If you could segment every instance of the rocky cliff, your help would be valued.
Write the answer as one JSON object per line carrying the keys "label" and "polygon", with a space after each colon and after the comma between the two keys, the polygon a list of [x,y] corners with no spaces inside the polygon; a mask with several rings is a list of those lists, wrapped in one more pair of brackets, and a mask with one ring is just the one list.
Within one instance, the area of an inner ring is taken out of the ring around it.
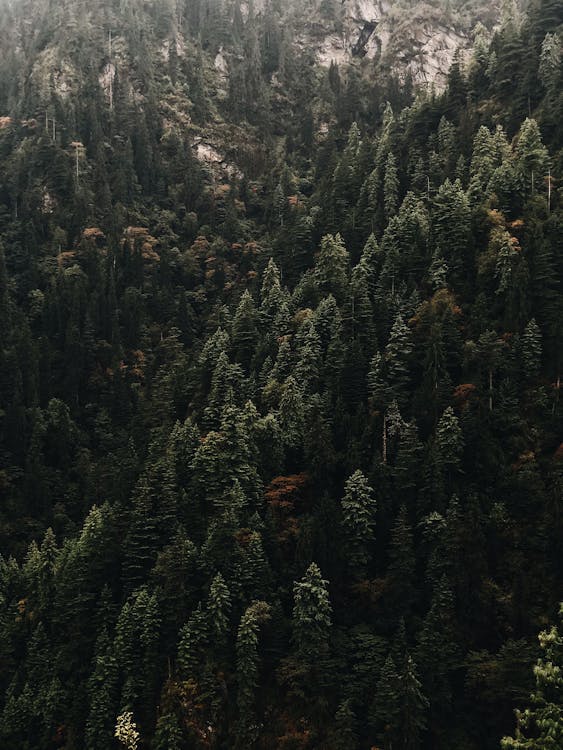
{"label": "rocky cliff", "polygon": [[363,58],[374,61],[377,67],[394,73],[404,81],[409,75],[415,84],[435,84],[438,88],[442,87],[454,57],[458,50],[463,54],[471,45],[470,23],[461,23],[460,17],[439,7],[425,3],[415,3],[406,8],[404,3],[384,0],[343,0],[340,21],[337,28],[318,23],[313,33],[306,28],[301,36],[302,43],[312,43],[320,64],[327,66],[333,61],[339,64],[347,63],[356,58]]}

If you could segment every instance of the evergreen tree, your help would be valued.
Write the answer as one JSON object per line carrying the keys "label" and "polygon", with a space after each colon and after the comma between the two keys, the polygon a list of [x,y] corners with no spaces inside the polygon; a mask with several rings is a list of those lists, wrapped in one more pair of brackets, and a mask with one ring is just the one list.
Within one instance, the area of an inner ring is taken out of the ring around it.
{"label": "evergreen tree", "polygon": [[328,641],[331,625],[331,619],[332,609],[327,588],[328,582],[322,578],[321,571],[315,563],[311,563],[302,580],[294,584],[293,635],[298,654],[304,658],[313,660],[321,655],[328,647]]}
{"label": "evergreen tree", "polygon": [[212,629],[219,638],[223,638],[227,633],[229,622],[229,616],[231,608],[231,596],[222,576],[219,572],[213,580],[211,584],[207,609]]}
{"label": "evergreen tree", "polygon": [[448,178],[439,189],[433,201],[431,216],[431,232],[434,255],[445,260],[450,271],[452,282],[463,283],[464,276],[468,268],[468,260],[467,256],[470,230],[470,216],[468,202],[460,182],[451,183]]}
{"label": "evergreen tree", "polygon": [[388,343],[385,350],[385,359],[392,398],[396,399],[399,404],[404,404],[408,398],[407,387],[409,376],[409,370],[410,358],[413,350],[412,335],[400,312],[395,319],[390,334]]}
{"label": "evergreen tree", "polygon": [[315,268],[316,279],[319,289],[325,294],[332,294],[339,303],[344,299],[348,281],[348,254],[341,236],[326,235],[321,242],[321,247],[317,256]]}
{"label": "evergreen tree", "polygon": [[357,745],[356,718],[349,700],[342,702],[338,708],[335,717],[335,734],[333,742],[333,747],[337,750],[353,750]]}
{"label": "evergreen tree", "polygon": [[370,712],[370,721],[375,727],[377,736],[381,738],[385,748],[391,748],[398,731],[398,726],[400,707],[400,687],[399,676],[391,654],[389,654],[384,664],[377,684],[375,696]]}
{"label": "evergreen tree", "polygon": [[415,598],[414,578],[415,572],[415,558],[413,548],[412,530],[408,521],[406,507],[402,506],[392,529],[390,542],[388,575],[390,579],[390,586],[389,597],[392,603],[390,605],[393,612],[400,617],[408,615]]}
{"label": "evergreen tree", "polygon": [[[504,737],[501,743],[503,750],[550,750],[560,745],[563,740],[563,704],[561,700],[562,681],[560,676],[563,650],[563,640],[559,627],[554,625],[550,630],[543,631],[538,638],[543,653],[534,667],[536,689],[531,698],[532,707],[521,711],[516,711],[517,725],[515,737]],[[560,610],[560,619],[563,619],[563,606]]]}
{"label": "evergreen tree", "polygon": [[[436,724],[441,720],[443,728],[447,727],[451,710],[452,690],[451,683],[459,655],[457,640],[458,629],[455,620],[453,596],[446,578],[442,577],[435,588],[431,607],[424,621],[419,637],[419,643],[417,651],[417,660],[423,675],[424,692],[430,698],[431,712],[436,719]],[[435,659],[436,649],[440,651],[440,660]]]}
{"label": "evergreen tree", "polygon": [[452,408],[448,407],[444,412],[438,423],[436,430],[436,443],[438,454],[438,460],[440,468],[448,473],[459,471],[460,467],[460,461],[464,445],[463,437],[459,421],[455,415]]}
{"label": "evergreen tree", "polygon": [[384,181],[384,207],[387,220],[389,220],[396,212],[398,204],[398,193],[399,185],[395,157],[391,151],[387,158]]}
{"label": "evergreen tree", "polygon": [[258,649],[259,627],[270,619],[271,609],[267,603],[258,600],[246,610],[241,619],[238,630],[236,648],[238,688],[237,699],[239,722],[236,741],[238,747],[251,747],[258,737],[259,727],[257,723],[254,709],[255,693],[258,683],[259,660]]}
{"label": "evergreen tree", "polygon": [[232,344],[236,359],[248,370],[250,366],[250,361],[256,345],[257,333],[257,315],[253,300],[247,289],[241,299],[236,311],[233,323],[233,327]]}
{"label": "evergreen tree", "polygon": [[399,676],[399,733],[401,740],[401,747],[405,750],[415,750],[420,747],[421,733],[425,726],[424,712],[427,705],[427,700],[422,691],[417,675],[416,666],[410,655],[406,661],[403,671]]}
{"label": "evergreen tree", "polygon": [[345,485],[345,493],[342,501],[343,523],[345,535],[348,545],[348,558],[351,569],[359,572],[363,572],[368,561],[370,544],[373,540],[376,505],[372,490],[362,472],[358,470],[348,479]]}
{"label": "evergreen tree", "polygon": [[540,189],[547,174],[548,166],[548,153],[542,142],[540,131],[536,120],[527,117],[520,129],[516,150],[517,166],[519,176],[526,195],[533,194]]}
{"label": "evergreen tree", "polygon": [[542,360],[542,353],[541,332],[535,320],[533,318],[526,326],[522,336],[521,347],[523,371],[525,379],[531,379],[538,374],[541,368]]}

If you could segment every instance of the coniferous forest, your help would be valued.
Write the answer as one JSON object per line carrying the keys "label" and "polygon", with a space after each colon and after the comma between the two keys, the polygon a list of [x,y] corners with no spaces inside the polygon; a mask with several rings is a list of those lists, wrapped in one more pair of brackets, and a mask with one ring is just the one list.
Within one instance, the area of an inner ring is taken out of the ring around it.
{"label": "coniferous forest", "polygon": [[[563,299],[563,6],[560,0],[508,1],[202,0],[0,0],[0,748],[21,750],[563,750],[563,547],[561,374]],[[421,82],[420,71],[450,33],[466,40],[439,76]],[[347,38],[359,5],[376,13],[335,59],[321,59],[318,46]]]}

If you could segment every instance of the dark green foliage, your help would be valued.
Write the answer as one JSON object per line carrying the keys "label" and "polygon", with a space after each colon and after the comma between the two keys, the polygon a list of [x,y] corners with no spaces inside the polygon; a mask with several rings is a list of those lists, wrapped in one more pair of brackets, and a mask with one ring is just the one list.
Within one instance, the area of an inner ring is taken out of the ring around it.
{"label": "dark green foliage", "polygon": [[342,502],[343,527],[347,546],[347,553],[351,570],[363,572],[368,560],[368,551],[373,543],[373,535],[375,520],[376,505],[372,490],[362,472],[358,470],[347,481],[345,485],[345,493]]}
{"label": "dark green foliage", "polygon": [[[532,707],[516,713],[517,725],[515,737],[504,737],[501,743],[503,750],[546,750],[557,747],[563,740],[563,714],[561,676],[561,666],[563,655],[563,640],[560,626],[554,625],[548,630],[542,631],[538,637],[543,654],[534,666],[535,690],[531,697]],[[559,614],[560,621],[563,616],[563,604]]]}
{"label": "dark green foliage", "polygon": [[[142,750],[266,749],[311,750],[499,750],[561,750],[561,633],[554,627],[563,577],[561,493],[562,157],[561,2],[504,2],[499,25],[494,4],[394,1],[374,29],[357,27],[370,2],[191,0],[185,2],[0,0],[0,747],[28,750],[108,750],[123,744],[115,736],[117,718]],[[455,57],[444,88],[421,90],[409,74],[428,53],[400,36],[419,25],[439,46],[445,29],[468,30],[477,18],[472,51]],[[323,68],[317,53],[336,35],[353,55]],[[390,42],[379,47],[388,19],[394,22]]]}

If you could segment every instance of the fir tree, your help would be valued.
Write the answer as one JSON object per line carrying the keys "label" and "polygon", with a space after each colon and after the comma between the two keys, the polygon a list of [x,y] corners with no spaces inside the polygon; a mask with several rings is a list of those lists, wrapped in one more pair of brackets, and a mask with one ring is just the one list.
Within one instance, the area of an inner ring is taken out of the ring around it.
{"label": "fir tree", "polygon": [[302,580],[294,584],[293,635],[298,654],[307,659],[314,659],[321,655],[328,647],[328,638],[330,633],[332,608],[330,602],[327,587],[328,582],[322,578],[321,572],[316,564],[312,562]]}
{"label": "fir tree", "polygon": [[345,535],[348,545],[348,557],[351,568],[356,571],[363,572],[368,561],[370,544],[373,540],[376,505],[372,490],[362,472],[358,470],[348,479],[345,485],[345,493],[342,501],[343,523]]}
{"label": "fir tree", "polygon": [[[516,711],[517,726],[514,738],[505,736],[501,743],[503,750],[550,750],[560,745],[563,740],[563,711],[561,697],[562,684],[561,677],[561,668],[563,653],[563,639],[559,626],[555,625],[550,629],[542,632],[539,637],[540,646],[543,653],[534,667],[536,689],[531,698],[531,707],[522,711]],[[560,610],[560,618],[563,622],[563,605]]]}
{"label": "fir tree", "polygon": [[271,611],[270,606],[265,602],[257,601],[246,610],[241,619],[238,630],[236,648],[238,686],[237,701],[239,720],[236,743],[238,747],[245,748],[253,745],[258,736],[259,728],[254,711],[255,693],[258,683],[259,659],[258,649],[259,627],[270,619]]}

